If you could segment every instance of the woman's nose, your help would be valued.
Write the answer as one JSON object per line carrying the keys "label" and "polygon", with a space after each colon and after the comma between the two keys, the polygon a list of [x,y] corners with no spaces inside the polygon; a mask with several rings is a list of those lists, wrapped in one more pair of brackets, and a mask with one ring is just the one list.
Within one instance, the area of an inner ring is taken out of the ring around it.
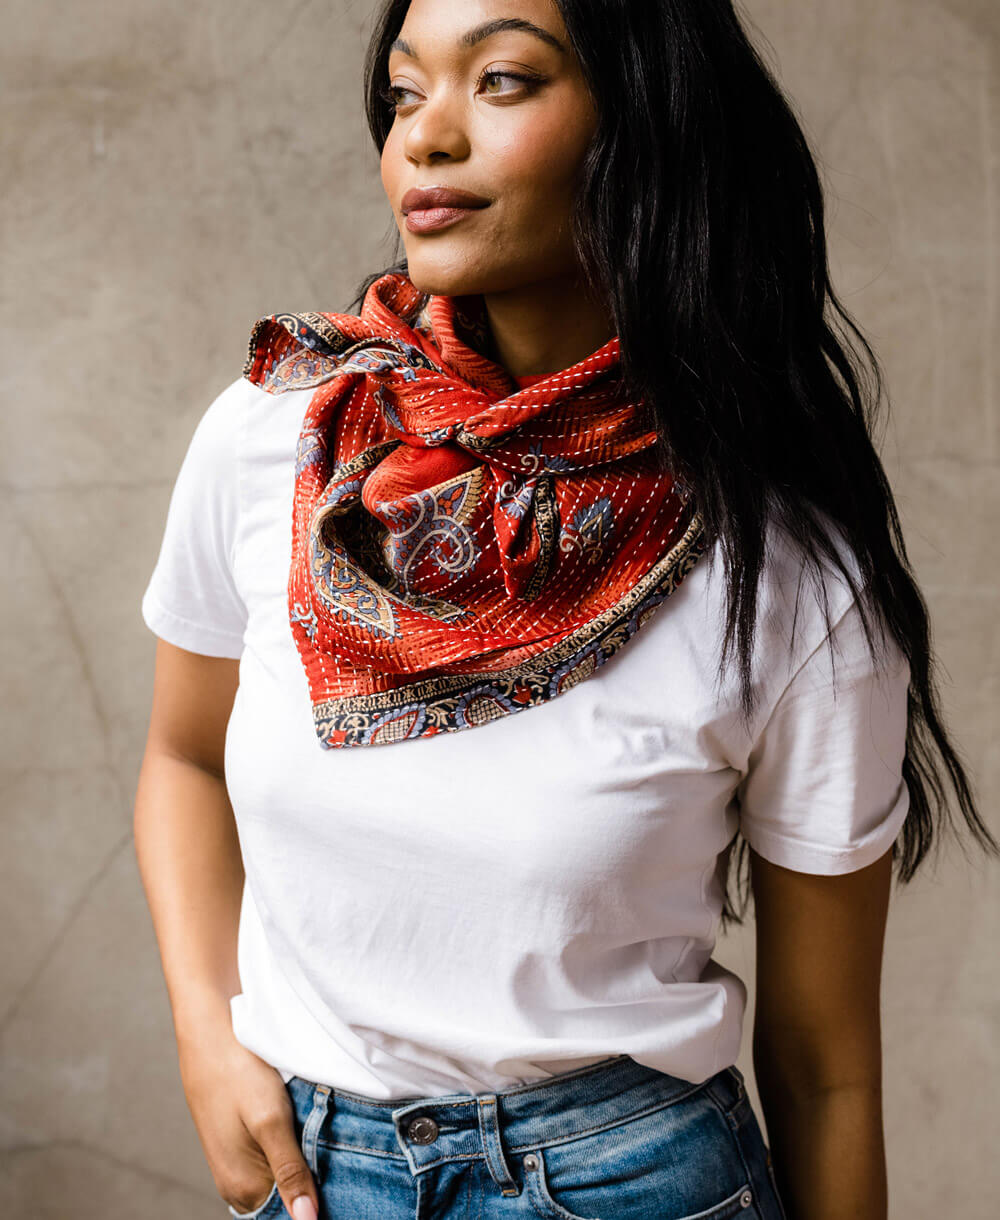
{"label": "woman's nose", "polygon": [[444,157],[455,160],[467,157],[469,150],[469,143],[462,115],[463,105],[458,99],[443,93],[435,97],[430,97],[422,103],[418,113],[413,116],[408,125],[404,145],[405,154],[413,161],[426,163]]}

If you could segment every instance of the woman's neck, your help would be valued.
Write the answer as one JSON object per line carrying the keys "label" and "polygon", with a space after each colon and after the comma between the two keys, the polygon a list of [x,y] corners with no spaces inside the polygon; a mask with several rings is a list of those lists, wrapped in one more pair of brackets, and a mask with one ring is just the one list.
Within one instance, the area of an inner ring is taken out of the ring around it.
{"label": "woman's neck", "polygon": [[503,293],[483,294],[483,301],[489,324],[487,356],[516,377],[559,371],[585,358],[615,335],[616,329],[605,305],[588,296],[579,278],[567,277],[525,286]]}

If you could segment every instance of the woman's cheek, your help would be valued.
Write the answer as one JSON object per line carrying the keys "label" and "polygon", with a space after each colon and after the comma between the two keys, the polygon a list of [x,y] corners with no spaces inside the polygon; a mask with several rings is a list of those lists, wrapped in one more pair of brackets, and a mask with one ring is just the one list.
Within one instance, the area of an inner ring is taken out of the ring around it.
{"label": "woman's cheek", "polygon": [[513,156],[532,172],[546,171],[547,176],[558,175],[563,169],[578,162],[584,151],[589,133],[574,130],[574,116],[560,113],[542,114],[535,112],[512,136],[510,143]]}
{"label": "woman's cheek", "polygon": [[407,171],[407,159],[405,149],[405,132],[397,122],[390,130],[382,150],[380,166],[383,185],[390,199],[398,200],[402,193],[401,186]]}

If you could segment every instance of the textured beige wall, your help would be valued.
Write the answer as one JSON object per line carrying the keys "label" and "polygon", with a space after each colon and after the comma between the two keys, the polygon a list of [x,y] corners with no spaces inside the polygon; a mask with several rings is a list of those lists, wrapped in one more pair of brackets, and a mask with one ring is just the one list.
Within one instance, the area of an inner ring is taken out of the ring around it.
{"label": "textured beige wall", "polygon": [[[1,540],[9,571],[0,603],[2,827],[0,846],[1,1214],[43,1220],[209,1220],[223,1215],[179,1086],[166,994],[131,843],[131,807],[148,714],[154,641],[139,617],[139,600],[156,554],[170,487],[194,424],[212,396],[240,372],[250,323],[272,309],[343,309],[361,275],[392,259],[392,222],[360,115],[360,65],[371,8],[368,0],[179,3],[162,0],[98,0],[73,6],[42,0],[7,12],[0,55],[2,439]],[[837,287],[884,357],[895,412],[883,446],[914,560],[934,617],[947,713],[971,764],[991,825],[1000,766],[995,708],[1000,657],[997,519],[998,209],[1000,6],[990,0],[750,0],[749,9],[819,151],[830,196],[831,252]],[[996,1215],[998,871],[951,848],[892,902],[885,971],[886,1118],[893,1220],[983,1219]],[[752,932],[722,943],[718,955],[752,981]]]}

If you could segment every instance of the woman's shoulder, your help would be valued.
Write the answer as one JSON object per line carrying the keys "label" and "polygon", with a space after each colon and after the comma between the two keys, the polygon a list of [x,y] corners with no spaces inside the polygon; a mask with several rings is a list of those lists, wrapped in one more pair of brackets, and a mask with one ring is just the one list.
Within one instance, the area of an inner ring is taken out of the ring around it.
{"label": "woman's shoulder", "polygon": [[[831,516],[816,509],[817,520],[830,541],[832,555],[825,555],[819,547],[814,561],[810,556],[808,546],[790,525],[773,514],[765,523],[764,550],[756,590],[753,651],[757,679],[764,687],[780,689],[809,656],[821,647],[838,626],[857,617],[857,600],[848,575],[860,591],[862,584],[860,565],[842,527]],[[699,618],[717,625],[711,646],[714,652],[722,649],[729,604],[729,582],[726,578],[721,543],[710,549],[708,569],[699,583],[704,599]]]}
{"label": "woman's shoulder", "polygon": [[[817,546],[815,562],[811,561],[807,545],[790,525],[773,513],[767,518],[764,529],[763,550],[756,591],[758,626],[797,617],[804,624],[823,617],[824,602],[834,617],[843,615],[855,599],[844,571],[860,586],[861,572],[857,557],[842,528],[830,515],[815,509],[817,520],[829,539],[833,555],[826,555]],[[706,552],[702,592],[723,619],[729,591],[722,542],[718,540]]]}
{"label": "woman's shoulder", "polygon": [[312,395],[311,390],[293,390],[277,395],[241,375],[229,382],[207,402],[197,423],[191,440],[192,458],[210,465],[241,462],[244,458],[265,454],[278,458],[293,453],[305,408]]}
{"label": "woman's shoulder", "polygon": [[831,553],[827,554],[812,531],[805,539],[787,522],[772,514],[765,527],[765,553],[758,594],[776,611],[798,608],[798,612],[814,618],[818,612],[825,620],[824,603],[832,616],[841,617],[856,599],[851,583],[860,589],[862,576],[858,558],[842,526],[831,516],[815,506],[812,511],[818,525],[828,540]]}
{"label": "woman's shoulder", "polygon": [[763,662],[790,682],[799,672],[809,670],[812,685],[859,686],[877,674],[904,675],[908,663],[888,627],[885,615],[871,598],[857,553],[842,526],[828,514],[814,508],[818,522],[829,540],[833,554],[828,556],[819,550],[813,562],[806,545],[788,525],[772,521],[768,534],[768,557],[760,584],[758,608],[758,645]]}
{"label": "woman's shoulder", "polygon": [[248,410],[267,397],[265,391],[241,376],[231,380],[213,394],[210,391],[203,403],[195,428],[195,435],[206,445],[228,444],[235,435]]}

